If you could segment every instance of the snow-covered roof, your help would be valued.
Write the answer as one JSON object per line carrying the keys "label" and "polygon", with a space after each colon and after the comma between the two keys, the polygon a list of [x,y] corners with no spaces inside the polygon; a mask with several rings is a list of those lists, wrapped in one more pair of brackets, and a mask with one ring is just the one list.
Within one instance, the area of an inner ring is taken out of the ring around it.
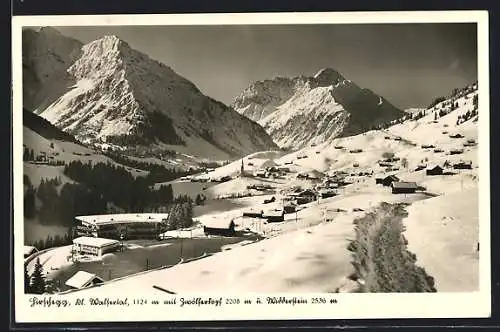
{"label": "snow-covered roof", "polygon": [[279,217],[283,215],[284,214],[284,210],[282,209],[270,209],[266,211],[265,211],[263,215],[263,217]]}
{"label": "snow-covered roof", "polygon": [[38,250],[34,247],[33,246],[29,246],[25,245],[24,248],[24,255],[28,255],[32,254],[32,253],[37,251]]}
{"label": "snow-covered roof", "polygon": [[98,247],[102,247],[110,245],[119,243],[119,241],[118,240],[102,238],[94,237],[89,237],[84,236],[73,239],[73,243],[76,244],[88,245]]}
{"label": "snow-covered roof", "polygon": [[205,227],[209,228],[224,229],[228,229],[231,227],[231,223],[235,223],[229,218],[211,218],[201,221],[201,222]]}
{"label": "snow-covered roof", "polygon": [[159,223],[163,221],[168,218],[168,214],[164,213],[129,213],[125,214],[107,214],[99,215],[77,216],[74,218],[78,220],[96,225],[112,224],[117,223],[147,222],[155,223]]}
{"label": "snow-covered roof", "polygon": [[258,213],[262,212],[262,209],[254,208],[255,207],[250,207],[245,209],[244,208],[243,213]]}
{"label": "snow-covered roof", "polygon": [[300,196],[310,196],[314,195],[315,197],[316,193],[315,192],[309,189],[305,189],[307,190],[304,190],[297,195]]}
{"label": "snow-covered roof", "polygon": [[92,280],[96,279],[96,278],[100,280],[101,282],[105,281],[103,279],[94,274],[89,273],[85,271],[79,271],[69,279],[64,283],[68,286],[75,288],[83,288],[88,286]]}
{"label": "snow-covered roof", "polygon": [[414,182],[392,182],[392,187],[395,188],[405,188],[414,189],[418,188],[418,185]]}
{"label": "snow-covered roof", "polygon": [[317,193],[322,194],[331,194],[331,193],[335,194],[336,192],[332,190],[324,189],[322,189]]}

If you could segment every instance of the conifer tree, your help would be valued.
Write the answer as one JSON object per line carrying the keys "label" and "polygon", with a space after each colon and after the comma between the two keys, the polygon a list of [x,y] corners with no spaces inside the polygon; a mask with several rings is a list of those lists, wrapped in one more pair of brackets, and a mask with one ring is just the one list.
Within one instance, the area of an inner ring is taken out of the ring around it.
{"label": "conifer tree", "polygon": [[27,266],[25,264],[24,267],[24,291],[26,294],[31,293],[31,279],[29,275],[27,270]]}
{"label": "conifer tree", "polygon": [[43,268],[40,262],[39,258],[37,258],[34,268],[33,274],[32,276],[31,289],[32,293],[39,294],[43,294],[45,291],[45,279],[43,275]]}

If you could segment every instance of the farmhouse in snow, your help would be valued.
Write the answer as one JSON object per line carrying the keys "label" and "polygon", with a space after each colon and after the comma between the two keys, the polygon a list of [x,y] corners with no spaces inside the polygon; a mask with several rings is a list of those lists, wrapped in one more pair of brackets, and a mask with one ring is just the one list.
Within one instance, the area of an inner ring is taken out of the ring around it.
{"label": "farmhouse in snow", "polygon": [[450,155],[462,154],[465,151],[462,149],[451,149],[449,152]]}
{"label": "farmhouse in snow", "polygon": [[250,208],[243,211],[243,215],[244,217],[261,218],[263,214],[263,211],[261,210]]}
{"label": "farmhouse in snow", "polygon": [[306,204],[312,202],[316,200],[317,196],[315,192],[309,189],[307,189],[301,192],[296,195],[296,200],[297,204]]}
{"label": "farmhouse in snow", "polygon": [[80,289],[93,286],[104,283],[104,280],[98,276],[94,274],[89,273],[85,271],[78,271],[77,273],[73,275],[70,279],[67,280],[65,284],[70,287],[74,289]]}
{"label": "farmhouse in snow", "polygon": [[413,170],[416,172],[427,168],[427,165],[421,164],[420,165],[416,165],[418,166]]}
{"label": "farmhouse in snow", "polygon": [[402,194],[413,193],[417,190],[418,186],[415,182],[392,182],[391,185],[393,194]]}
{"label": "farmhouse in snow", "polygon": [[235,233],[235,224],[233,220],[213,218],[214,219],[209,219],[202,222],[205,235],[212,235],[233,236]]}
{"label": "farmhouse in snow", "polygon": [[466,161],[463,161],[453,164],[453,168],[456,169],[472,169],[472,162],[470,161],[464,162]]}
{"label": "farmhouse in snow", "polygon": [[434,165],[426,169],[426,175],[432,175],[430,176],[437,175],[442,175],[443,173],[443,168],[441,166],[437,165]]}
{"label": "farmhouse in snow", "polygon": [[336,196],[336,192],[333,190],[323,190],[319,191],[319,194],[322,199],[328,198]]}
{"label": "farmhouse in snow", "polygon": [[390,186],[392,182],[396,182],[400,180],[399,179],[397,176],[393,175],[390,175],[386,177],[378,180],[378,182],[376,179],[376,183],[380,183],[384,186]]}
{"label": "farmhouse in snow", "polygon": [[268,222],[280,222],[284,221],[284,217],[285,211],[282,209],[271,209],[263,213],[263,218],[266,218]]}

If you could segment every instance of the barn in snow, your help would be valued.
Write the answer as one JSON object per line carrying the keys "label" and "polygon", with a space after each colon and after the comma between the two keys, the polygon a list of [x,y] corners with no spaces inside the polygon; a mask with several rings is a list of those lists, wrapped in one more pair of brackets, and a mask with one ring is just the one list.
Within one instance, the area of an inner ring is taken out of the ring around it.
{"label": "barn in snow", "polygon": [[395,182],[399,181],[399,178],[397,176],[393,175],[389,175],[381,180],[381,184],[384,186],[391,186],[392,183]]}
{"label": "barn in snow", "polygon": [[266,218],[268,222],[280,222],[284,221],[284,217],[285,211],[282,209],[271,209],[263,213],[263,218]]}
{"label": "barn in snow", "polygon": [[296,200],[297,204],[306,204],[315,201],[317,197],[316,193],[314,191],[307,189],[301,192],[296,195]]}
{"label": "barn in snow", "polygon": [[432,165],[426,169],[426,175],[431,175],[429,176],[438,175],[442,175],[443,173],[443,168],[441,166],[437,165]]}
{"label": "barn in snow", "polygon": [[66,285],[73,289],[80,289],[88,287],[91,287],[100,284],[101,284],[105,281],[103,279],[96,275],[85,271],[78,271],[78,272],[74,274],[71,278],[66,281],[65,285]]}
{"label": "barn in snow", "polygon": [[212,219],[208,219],[202,222],[205,235],[212,235],[233,236],[235,233],[235,223],[231,218],[231,220],[220,218],[214,218]]}
{"label": "barn in snow", "polygon": [[418,187],[418,185],[414,182],[392,182],[391,185],[393,194],[402,194],[415,193]]}
{"label": "barn in snow", "polygon": [[472,169],[472,162],[470,161],[464,162],[466,161],[460,161],[460,162],[453,164],[453,169]]}

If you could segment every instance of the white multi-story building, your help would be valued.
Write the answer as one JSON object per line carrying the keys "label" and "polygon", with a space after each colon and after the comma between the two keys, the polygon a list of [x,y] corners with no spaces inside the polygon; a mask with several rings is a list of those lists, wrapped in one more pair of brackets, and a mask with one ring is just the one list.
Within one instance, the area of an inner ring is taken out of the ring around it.
{"label": "white multi-story building", "polygon": [[82,236],[89,236],[116,239],[147,238],[156,238],[162,231],[162,225],[167,222],[168,214],[164,213],[128,213],[126,214],[113,214],[97,215],[79,216],[75,217],[77,224],[75,234]]}
{"label": "white multi-story building", "polygon": [[75,254],[80,255],[86,255],[97,256],[99,257],[106,253],[116,251],[120,246],[120,242],[117,240],[102,238],[92,237],[88,237],[84,236],[73,239],[73,249]]}

